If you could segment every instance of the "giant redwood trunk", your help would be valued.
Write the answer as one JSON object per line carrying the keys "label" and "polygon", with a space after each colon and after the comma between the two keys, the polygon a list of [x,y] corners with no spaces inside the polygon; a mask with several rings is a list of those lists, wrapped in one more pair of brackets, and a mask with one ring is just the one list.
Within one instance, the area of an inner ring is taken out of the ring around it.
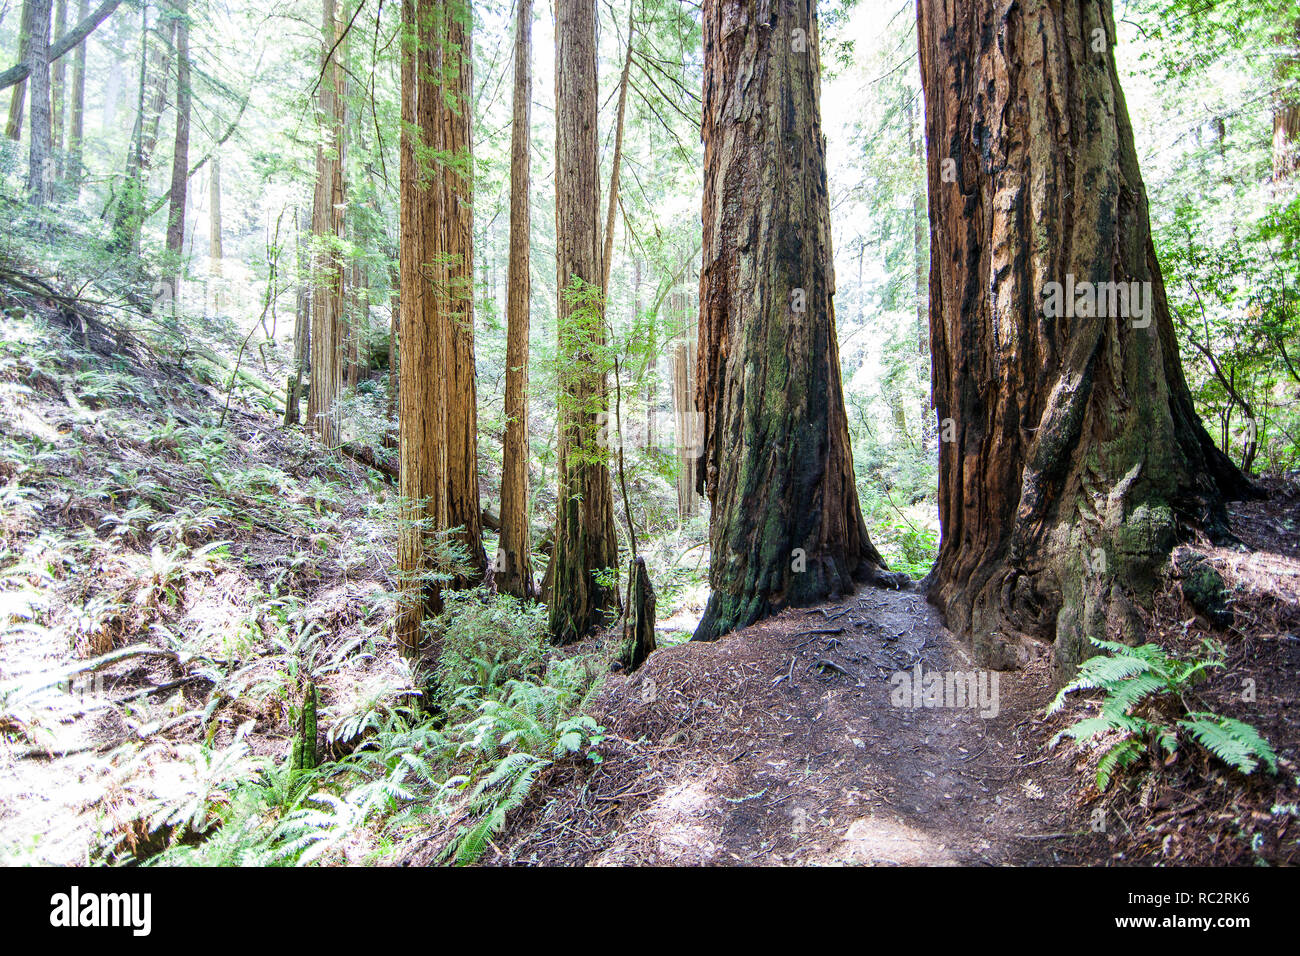
{"label": "giant redwood trunk", "polygon": [[[318,94],[317,119],[319,130],[312,226],[314,249],[310,376],[307,425],[328,448],[340,444],[340,424],[336,404],[342,390],[345,354],[345,271],[341,244],[345,236],[345,95],[346,73],[341,60],[347,19],[336,14],[335,0],[323,0],[323,63]],[[219,251],[213,249],[214,262],[219,263]],[[219,167],[213,162],[214,178]]]}
{"label": "giant redwood trunk", "polygon": [[505,426],[500,518],[501,527],[495,579],[498,590],[525,599],[535,598],[531,551],[528,461],[528,361],[530,310],[530,282],[529,259],[530,229],[529,184],[532,0],[518,0],[515,46],[510,188],[510,231],[507,288],[507,342],[505,384]]}
{"label": "giant redwood trunk", "polygon": [[596,17],[594,0],[555,0],[556,203],[559,362],[558,485],[554,546],[545,581],[551,633],[558,642],[577,640],[602,623],[605,610],[619,601],[610,577],[618,574],[618,555],[607,447],[601,440],[603,414],[607,414],[608,404],[604,355],[604,315],[597,304],[576,302],[567,292],[576,276],[587,290],[600,288],[601,258],[598,230],[599,194],[597,136]]}
{"label": "giant redwood trunk", "polygon": [[931,230],[930,314],[934,400],[940,427],[939,498],[941,545],[929,592],[953,630],[972,637],[978,658],[993,666],[1013,666],[1035,639],[1054,640],[1056,661],[1067,668],[1090,654],[1088,637],[1130,639],[1140,635],[1140,605],[1177,537],[1191,527],[1224,532],[1224,499],[1251,492],[1248,484],[1210,439],[1196,416],[1184,377],[1149,227],[1147,201],[1112,51],[1115,29],[1110,0],[962,0],[919,0],[920,62],[926,99]]}
{"label": "giant redwood trunk", "polygon": [[868,537],[857,496],[843,397],[832,301],[834,286],[824,143],[820,123],[820,87],[815,0],[706,0],[704,7],[704,230],[696,390],[705,453],[698,479],[711,500],[711,596],[694,638],[711,639],[790,605],[805,605],[852,590],[856,580],[894,581]]}
{"label": "giant redwood trunk", "polygon": [[437,183],[442,192],[440,201],[441,243],[428,263],[439,268],[440,304],[449,341],[447,428],[449,526],[461,529],[457,535],[468,556],[469,574],[454,581],[457,587],[481,581],[487,565],[481,535],[481,511],[478,478],[474,331],[473,202],[471,5],[469,0],[441,0],[435,7],[437,39],[435,58],[440,63],[444,105],[435,124],[435,145],[438,167]]}
{"label": "giant redwood trunk", "polygon": [[403,652],[411,656],[419,649],[423,620],[441,609],[439,565],[431,534],[448,528],[446,429],[447,380],[443,373],[449,354],[447,331],[439,316],[437,297],[428,266],[436,247],[439,221],[433,171],[427,160],[441,103],[440,89],[434,84],[433,27],[429,0],[403,0],[400,165],[399,312],[399,442],[401,522],[398,544],[398,570],[401,589],[394,629]]}

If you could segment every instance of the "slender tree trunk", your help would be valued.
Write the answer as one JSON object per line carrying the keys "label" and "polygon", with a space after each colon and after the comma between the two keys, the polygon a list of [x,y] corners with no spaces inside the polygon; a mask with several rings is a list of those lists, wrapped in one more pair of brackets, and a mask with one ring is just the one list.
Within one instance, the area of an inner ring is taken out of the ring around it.
{"label": "slender tree trunk", "polygon": [[[5,133],[6,137],[16,142],[20,140],[27,92],[27,78],[25,77],[15,84],[12,92],[9,113]],[[32,26],[33,4],[32,0],[24,0],[20,16],[18,55],[18,61],[22,64],[29,64]]]}
{"label": "slender tree trunk", "polygon": [[495,573],[497,590],[526,600],[536,597],[531,556],[531,525],[528,465],[530,454],[528,439],[528,362],[530,311],[530,185],[531,52],[532,0],[517,0],[511,157],[510,232],[507,289],[507,342],[505,396],[506,427],[503,443],[503,468],[500,515],[501,527]]}
{"label": "slender tree trunk", "polygon": [[612,159],[602,262],[602,276],[601,287],[607,294],[612,265],[614,234],[618,204],[620,173],[625,123],[626,107],[635,32],[634,16],[635,0],[629,0],[627,47],[620,82],[614,149]]}
{"label": "slender tree trunk", "polygon": [[29,79],[31,87],[28,198],[31,205],[42,206],[53,199],[55,181],[53,165],[50,107],[51,102],[49,52],[51,21],[51,0],[30,0],[31,17],[28,60],[31,65]]}
{"label": "slender tree trunk", "polygon": [[[51,120],[52,134],[51,139],[54,158],[54,175],[57,180],[62,180],[65,174],[65,144],[64,140],[66,88],[66,62],[60,59],[51,63]],[[52,38],[56,41],[65,35],[67,27],[67,0],[56,0],[54,7],[54,19],[52,25]]]}
{"label": "slender tree trunk", "polygon": [[435,83],[435,0],[403,0],[400,173],[401,209],[400,237],[399,424],[400,495],[402,514],[398,546],[398,567],[401,589],[394,632],[404,653],[411,656],[420,650],[425,617],[441,611],[441,582],[434,576],[440,571],[432,535],[448,528],[446,429],[448,334],[440,315],[433,280],[434,251],[438,244],[440,190],[435,188],[433,168],[428,160],[443,103],[440,86]]}
{"label": "slender tree trunk", "polygon": [[143,150],[148,58],[149,54],[148,31],[148,17],[149,5],[147,1],[141,4],[140,39],[140,55],[135,120],[128,153],[122,191],[117,203],[113,221],[111,249],[130,258],[138,256],[140,235],[143,218]]}
{"label": "slender tree trunk", "polygon": [[342,391],[345,360],[345,266],[340,245],[345,235],[344,204],[345,118],[343,50],[342,37],[347,24],[347,16],[337,16],[335,0],[323,0],[322,77],[319,86],[317,168],[312,230],[315,244],[314,293],[312,309],[311,372],[308,394],[308,427],[329,448],[340,444],[340,425],[336,403]]}
{"label": "slender tree trunk", "polygon": [[[934,432],[931,413],[932,401],[928,387],[930,381],[930,341],[928,319],[928,287],[927,274],[928,260],[926,196],[923,182],[918,180],[913,192],[913,233],[914,287],[916,318],[916,350],[918,363],[925,373],[923,379],[928,388],[920,404],[918,420],[919,445],[922,453],[931,451]],[[918,160],[918,169],[925,169],[925,143],[918,115],[919,111],[913,100],[905,107],[909,131],[909,145],[912,156]]]}
{"label": "slender tree trunk", "polygon": [[1143,625],[1135,608],[1152,593],[1159,569],[1183,528],[1200,527],[1216,536],[1225,532],[1224,498],[1250,493],[1250,486],[1200,425],[1185,382],[1149,226],[1147,201],[1112,51],[1116,31],[1110,0],[1038,0],[1025,4],[919,0],[920,62],[926,100],[931,234],[930,315],[935,400],[941,433],[939,488],[941,546],[929,593],[954,631],[972,637],[978,659],[994,667],[1015,666],[1031,639],[1054,640],[1056,661],[1067,669],[1092,652],[1087,638],[1140,639]]}
{"label": "slender tree trunk", "polygon": [[601,417],[609,412],[604,361],[604,319],[591,302],[581,307],[566,292],[575,276],[589,288],[599,285],[602,267],[599,240],[599,174],[597,128],[596,12],[594,0],[555,0],[556,206],[559,353],[560,363],[558,486],[553,552],[546,573],[545,588],[552,636],[561,643],[577,640],[602,623],[605,610],[620,603],[616,583],[619,562],[607,448],[600,439]]}
{"label": "slender tree trunk", "polygon": [[219,156],[215,152],[209,165],[209,274],[216,277],[222,276],[223,272],[222,262],[223,258],[221,192],[221,164]]}
{"label": "slender tree trunk", "polygon": [[1276,71],[1278,85],[1273,111],[1273,178],[1275,183],[1281,183],[1290,179],[1300,166],[1300,70],[1300,16],[1291,24],[1291,28],[1279,37],[1279,46],[1289,47],[1291,52],[1279,56]]}
{"label": "slender tree trunk", "polygon": [[673,403],[675,422],[678,465],[677,492],[679,519],[686,519],[698,513],[697,475],[699,460],[698,436],[696,430],[697,417],[695,413],[694,368],[696,361],[696,343],[683,343],[673,352]]}
{"label": "slender tree trunk", "polygon": [[191,86],[189,44],[188,0],[174,0],[177,17],[175,29],[177,76],[176,122],[166,237],[166,247],[171,259],[171,292],[174,301],[179,296],[185,234],[185,216],[189,170],[189,139],[191,115]]}
{"label": "slender tree trunk", "polygon": [[815,0],[706,0],[704,11],[704,242],[696,397],[702,418],[704,461],[698,479],[711,500],[711,596],[694,639],[712,639],[790,605],[805,605],[848,592],[861,580],[897,583],[870,542],[859,506],[844,406],[832,301],[833,277],[824,141],[820,124],[820,74]]}
{"label": "slender tree trunk", "polygon": [[[78,193],[82,177],[85,100],[86,45],[84,40],[75,48],[71,82],[71,96],[67,170],[67,177],[74,187],[74,199]],[[84,20],[89,12],[89,0],[79,0],[78,9],[79,21]]]}

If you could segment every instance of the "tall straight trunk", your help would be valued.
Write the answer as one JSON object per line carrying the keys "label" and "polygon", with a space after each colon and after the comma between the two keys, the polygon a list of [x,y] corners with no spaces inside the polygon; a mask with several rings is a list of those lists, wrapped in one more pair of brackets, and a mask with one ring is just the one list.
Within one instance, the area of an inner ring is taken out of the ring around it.
{"label": "tall straight trunk", "polygon": [[509,255],[507,285],[507,340],[505,398],[506,429],[504,434],[499,547],[495,569],[495,580],[498,590],[526,600],[536,597],[531,556],[531,526],[528,467],[530,453],[528,439],[528,361],[530,314],[530,183],[531,54],[532,0],[518,0],[515,44],[513,110],[511,147]]}
{"label": "tall straight trunk", "polygon": [[[85,100],[86,45],[84,39],[75,49],[72,72],[69,134],[68,141],[67,178],[78,188],[82,178]],[[78,0],[78,18],[79,22],[85,19],[89,11],[89,0]]]}
{"label": "tall straight trunk", "polygon": [[31,31],[29,39],[29,52],[31,96],[29,143],[28,200],[32,205],[41,206],[53,200],[55,180],[53,164],[50,105],[50,76],[49,53],[51,22],[51,0],[31,0]]}
{"label": "tall straight trunk", "polygon": [[824,140],[820,123],[820,73],[815,0],[706,0],[704,8],[704,235],[696,388],[704,455],[698,481],[710,498],[711,596],[694,639],[712,639],[789,606],[806,605],[853,590],[857,580],[897,583],[870,541],[858,501],[844,405],[833,309],[833,274]]}
{"label": "tall straight trunk", "polygon": [[[13,88],[5,133],[6,137],[16,142],[20,140],[26,100],[27,78],[23,78]],[[28,63],[30,54],[30,45],[32,26],[33,4],[32,0],[24,0],[20,16],[18,54],[18,63]]]}
{"label": "tall straight trunk", "polygon": [[1169,550],[1184,529],[1198,527],[1216,536],[1226,530],[1223,501],[1252,489],[1202,427],[1187,389],[1149,226],[1147,200],[1111,46],[1116,29],[1110,0],[1043,0],[1022,4],[919,0],[920,63],[926,101],[931,232],[930,315],[935,403],[941,426],[939,485],[941,546],[929,593],[954,631],[972,638],[978,660],[995,667],[1014,666],[1034,640],[1055,640],[1055,659],[1066,670],[1091,653],[1088,637],[1137,640],[1143,628],[1136,606],[1149,598]]}
{"label": "tall straight trunk", "polygon": [[127,156],[125,174],[121,194],[118,198],[113,220],[111,249],[130,258],[138,257],[140,234],[143,217],[143,147],[149,48],[148,35],[148,19],[149,5],[147,1],[141,4],[140,39],[140,53],[135,120]]}
{"label": "tall straight trunk", "polygon": [[628,87],[634,47],[635,24],[634,20],[635,0],[629,0],[627,47],[620,80],[614,149],[612,158],[602,261],[602,276],[601,287],[607,294],[612,265],[614,234],[618,204],[621,160],[623,145]]}
{"label": "tall straight trunk", "polygon": [[185,234],[185,216],[189,170],[189,139],[191,116],[191,70],[189,52],[188,0],[173,0],[177,16],[175,30],[177,74],[176,121],[166,237],[166,247],[170,256],[172,269],[171,290],[174,302],[179,293]]}
{"label": "tall straight trunk", "polygon": [[597,128],[596,12],[594,0],[555,0],[556,203],[559,374],[558,483],[554,545],[545,580],[549,625],[554,639],[562,643],[579,639],[603,622],[605,610],[619,603],[615,578],[619,562],[607,448],[601,440],[601,418],[608,413],[607,381],[604,366],[604,317],[597,303],[579,304],[567,293],[575,276],[588,289],[600,286],[602,262],[599,241],[599,174]]}
{"label": "tall straight trunk", "polygon": [[213,276],[221,276],[223,272],[222,261],[223,257],[221,194],[221,166],[220,157],[214,151],[209,166],[209,273]]}
{"label": "tall straight trunk", "polygon": [[[64,147],[66,84],[66,62],[61,58],[51,64],[51,140],[54,159],[54,178],[61,180],[64,175]],[[53,40],[61,39],[66,32],[67,26],[67,0],[55,0],[51,35]]]}
{"label": "tall straight trunk", "polygon": [[1280,183],[1289,180],[1300,166],[1300,16],[1296,16],[1289,28],[1278,37],[1278,46],[1289,48],[1290,52],[1278,56],[1276,70],[1278,88],[1274,96],[1272,158],[1274,183]]}
{"label": "tall straight trunk", "polygon": [[[928,321],[928,291],[927,270],[928,262],[926,197],[924,182],[918,180],[913,191],[913,236],[914,286],[916,325],[916,350],[918,363],[925,372],[924,380],[928,387],[930,364],[930,341]],[[912,100],[905,109],[909,132],[909,146],[912,156],[918,160],[918,169],[925,169],[925,143],[917,107]],[[918,419],[919,444],[923,453],[932,449],[934,429],[931,413],[932,401],[928,388],[920,403]]]}
{"label": "tall straight trunk", "polygon": [[387,416],[390,423],[396,419],[399,369],[399,338],[401,290],[400,269],[391,267],[390,322],[388,345]]}
{"label": "tall straight trunk", "polygon": [[336,404],[342,390],[345,361],[345,300],[346,270],[340,247],[345,235],[344,205],[345,201],[344,165],[345,161],[345,72],[342,62],[342,39],[348,18],[337,16],[335,0],[323,0],[322,74],[319,85],[317,119],[319,127],[312,229],[315,247],[311,342],[311,371],[308,398],[308,427],[328,447],[336,447],[340,440],[340,425]]}
{"label": "tall straight trunk", "polygon": [[698,449],[698,437],[695,432],[696,418],[693,367],[696,361],[696,344],[688,342],[678,346],[673,355],[673,403],[676,433],[678,472],[676,483],[679,519],[686,519],[698,513],[697,471],[699,462]]}
{"label": "tall straight trunk", "polygon": [[161,126],[161,118],[166,109],[175,39],[176,20],[169,16],[156,30],[160,34],[159,43],[155,46],[153,67],[151,71],[143,134],[142,160],[145,168],[152,168]]}
{"label": "tall straight trunk", "polygon": [[441,243],[434,261],[441,263],[440,304],[448,330],[449,353],[447,422],[448,518],[468,556],[469,574],[452,582],[457,588],[478,582],[484,578],[487,562],[482,543],[481,507],[478,477],[476,373],[474,338],[473,172],[471,127],[473,111],[472,9],[470,0],[442,0],[440,47],[439,53],[445,108],[441,113],[435,140],[440,163]]}
{"label": "tall straight trunk", "polygon": [[403,0],[400,159],[401,218],[399,244],[400,297],[399,362],[399,442],[401,522],[398,544],[399,601],[395,625],[396,637],[405,655],[414,655],[420,648],[425,618],[442,610],[440,570],[432,535],[447,528],[448,509],[446,429],[448,332],[441,319],[433,280],[440,219],[434,169],[428,161],[443,104],[440,85],[436,83],[434,0]]}

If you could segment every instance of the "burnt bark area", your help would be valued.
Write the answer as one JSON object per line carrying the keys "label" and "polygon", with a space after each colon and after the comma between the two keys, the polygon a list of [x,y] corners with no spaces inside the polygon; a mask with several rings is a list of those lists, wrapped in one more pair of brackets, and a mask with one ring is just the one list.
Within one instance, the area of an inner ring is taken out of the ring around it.
{"label": "burnt bark area", "polygon": [[1112,51],[1115,31],[1110,0],[1047,0],[1022,6],[919,0],[918,31],[926,110],[931,228],[930,317],[934,401],[940,428],[939,469],[940,553],[928,581],[929,595],[953,630],[970,638],[982,663],[1013,667],[1031,654],[1035,641],[1055,641],[1055,661],[1067,670],[1091,652],[1088,637],[1137,640],[1143,631],[1139,613],[1175,540],[1192,534],[1227,535],[1224,501],[1253,494],[1253,486],[1215,445],[1193,411],[1149,227],[1147,200]]}
{"label": "burnt bark area", "polygon": [[696,481],[711,501],[711,597],[694,639],[706,640],[748,625],[785,606],[810,604],[849,592],[862,580],[900,586],[906,576],[890,574],[870,541],[858,501],[844,405],[832,299],[834,288],[824,139],[820,127],[820,77],[815,4],[810,0],[712,0],[704,5],[704,236],[695,403],[702,419],[703,459]]}

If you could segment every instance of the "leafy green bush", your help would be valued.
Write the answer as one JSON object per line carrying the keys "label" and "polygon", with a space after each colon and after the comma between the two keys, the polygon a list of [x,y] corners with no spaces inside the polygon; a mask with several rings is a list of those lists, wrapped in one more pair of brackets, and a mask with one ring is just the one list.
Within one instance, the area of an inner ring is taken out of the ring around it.
{"label": "leafy green bush", "polygon": [[549,648],[546,626],[546,611],[544,606],[502,594],[491,594],[484,588],[457,592],[444,592],[445,609],[434,625],[440,648],[439,661],[433,677],[429,704],[448,712],[469,687],[481,698],[487,698],[508,682],[542,670]]}

